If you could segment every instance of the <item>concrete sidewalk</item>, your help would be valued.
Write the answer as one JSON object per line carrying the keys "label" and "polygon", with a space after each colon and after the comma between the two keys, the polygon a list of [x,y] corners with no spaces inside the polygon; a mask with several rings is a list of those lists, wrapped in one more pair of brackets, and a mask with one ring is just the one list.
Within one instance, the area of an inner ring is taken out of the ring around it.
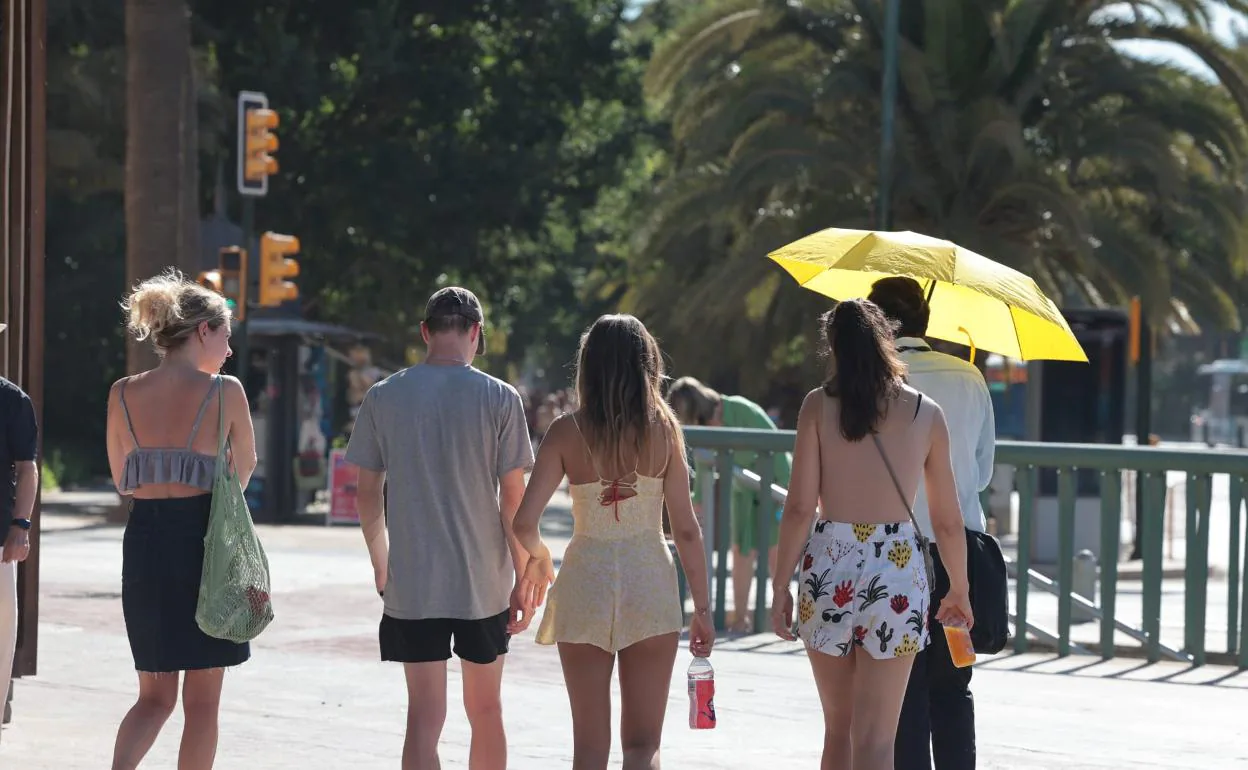
{"label": "concrete sidewalk", "polygon": [[[218,767],[227,770],[397,768],[401,748],[405,697],[399,668],[376,661],[376,626],[381,606],[371,587],[371,572],[357,529],[265,528],[261,531],[272,563],[277,620],[254,646],[253,660],[226,676]],[[976,671],[980,768],[1240,768],[1248,766],[1248,675],[1213,666],[1197,670],[1126,660],[1103,664],[1093,660],[1022,656],[983,662]],[[116,729],[137,691],[120,608],[121,529],[108,527],[64,528],[49,525],[44,536],[39,676],[17,682],[13,722],[0,741],[0,768],[71,770],[106,767]],[[685,727],[686,699],[681,669],[690,658],[682,651],[672,686],[664,748],[666,768],[817,768],[822,736],[818,701],[805,658],[797,646],[759,635],[722,641],[715,651],[720,725],[716,731],[696,732]],[[571,720],[555,650],[534,644],[531,631],[514,641],[503,694],[511,748],[509,767],[524,770],[571,766]],[[452,665],[452,704],[444,739],[444,767],[466,768],[469,735],[459,702],[457,669]],[[174,767],[181,722],[174,716],[144,766]],[[552,514],[548,529],[556,536],[565,530],[563,518]]]}

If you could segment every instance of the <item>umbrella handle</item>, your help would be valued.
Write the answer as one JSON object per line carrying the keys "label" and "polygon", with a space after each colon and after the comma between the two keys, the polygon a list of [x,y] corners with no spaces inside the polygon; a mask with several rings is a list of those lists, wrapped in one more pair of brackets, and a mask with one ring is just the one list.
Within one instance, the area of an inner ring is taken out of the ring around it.
{"label": "umbrella handle", "polygon": [[967,335],[970,350],[970,354],[968,360],[972,363],[974,363],[977,349],[970,333],[965,327],[959,327],[958,330]]}

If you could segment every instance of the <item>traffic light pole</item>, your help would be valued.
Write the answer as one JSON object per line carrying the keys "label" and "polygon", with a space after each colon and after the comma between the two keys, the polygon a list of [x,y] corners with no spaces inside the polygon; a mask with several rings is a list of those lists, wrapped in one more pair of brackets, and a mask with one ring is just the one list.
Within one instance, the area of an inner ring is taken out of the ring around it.
{"label": "traffic light pole", "polygon": [[[247,329],[252,304],[250,298],[254,295],[248,285],[242,290],[243,301],[248,307],[243,308],[243,317],[236,329],[237,341],[235,345],[238,357],[238,364],[236,368],[238,378],[243,385],[245,394],[250,392],[247,388],[247,379],[249,364],[249,343]],[[246,194],[242,199],[243,213],[242,217],[243,245],[245,257],[249,262],[253,251],[253,241],[255,210],[255,197]],[[248,284],[252,282],[252,270],[246,270]]]}

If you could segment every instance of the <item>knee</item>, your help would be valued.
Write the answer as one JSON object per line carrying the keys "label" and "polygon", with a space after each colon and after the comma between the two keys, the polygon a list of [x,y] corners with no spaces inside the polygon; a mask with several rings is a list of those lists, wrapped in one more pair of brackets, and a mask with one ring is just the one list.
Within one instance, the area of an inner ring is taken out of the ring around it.
{"label": "knee", "polygon": [[622,747],[623,753],[623,768],[650,768],[656,766],[654,760],[659,756],[659,740],[634,740],[625,742]]}
{"label": "knee", "polygon": [[219,693],[214,695],[191,692],[184,692],[182,706],[184,715],[187,721],[201,722],[205,720],[214,720],[218,718],[220,702]]}
{"label": "knee", "polygon": [[471,725],[476,726],[498,724],[502,722],[502,713],[501,700],[495,696],[490,698],[477,698],[465,703],[465,709],[467,717]]}
{"label": "knee", "polygon": [[893,767],[895,733],[882,730],[857,731],[853,736],[852,747],[852,753],[855,767]]}
{"label": "knee", "polygon": [[141,693],[136,705],[152,717],[165,720],[172,714],[177,704],[177,689],[172,689],[168,692],[153,692]]}

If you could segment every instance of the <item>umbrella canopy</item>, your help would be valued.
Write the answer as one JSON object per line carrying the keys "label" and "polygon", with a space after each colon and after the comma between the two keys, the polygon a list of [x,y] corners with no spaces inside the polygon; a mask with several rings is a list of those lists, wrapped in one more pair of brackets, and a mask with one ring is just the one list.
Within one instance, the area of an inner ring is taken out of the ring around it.
{"label": "umbrella canopy", "polygon": [[948,241],[912,232],[886,232],[830,228],[805,237],[772,252],[769,257],[787,271],[801,286],[838,301],[868,296],[873,282],[888,276],[907,276],[926,287],[931,311],[928,336],[964,344],[1020,360],[1061,360],[1086,362],[1088,358],[1055,304],[1046,296],[1029,276]]}

